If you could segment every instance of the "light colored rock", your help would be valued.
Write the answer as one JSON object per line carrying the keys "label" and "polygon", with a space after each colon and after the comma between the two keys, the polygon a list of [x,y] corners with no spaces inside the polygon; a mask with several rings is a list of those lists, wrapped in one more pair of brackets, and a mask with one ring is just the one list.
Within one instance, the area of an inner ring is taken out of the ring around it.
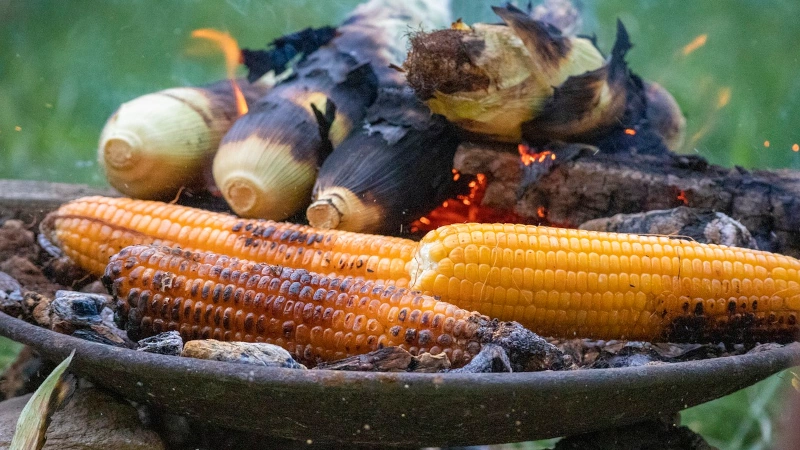
{"label": "light colored rock", "polygon": [[185,342],[181,356],[195,358],[230,362],[244,364],[250,364],[271,367],[277,367],[305,369],[303,365],[297,363],[285,349],[275,345],[263,343],[229,342],[208,339],[206,340],[194,340]]}

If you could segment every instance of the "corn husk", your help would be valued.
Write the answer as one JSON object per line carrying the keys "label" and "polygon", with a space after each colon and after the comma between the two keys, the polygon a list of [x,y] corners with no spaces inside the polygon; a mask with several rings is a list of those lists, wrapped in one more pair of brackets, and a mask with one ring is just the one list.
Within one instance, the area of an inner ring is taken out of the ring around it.
{"label": "corn husk", "polygon": [[607,62],[592,41],[586,38],[562,36],[554,27],[534,20],[521,11],[510,5],[506,8],[493,8],[506,25],[476,24],[467,30],[460,28],[417,34],[411,39],[411,49],[404,67],[408,72],[409,82],[434,113],[441,114],[468,131],[485,135],[497,140],[516,142],[521,139],[521,125],[541,114],[547,102],[553,95],[556,87],[562,85],[568,78],[601,68]]}
{"label": "corn husk", "polygon": [[[210,163],[222,137],[238,116],[236,102],[230,80],[225,80],[204,87],[190,88],[173,88],[141,96],[121,105],[109,119],[101,134],[98,152],[98,158],[110,184],[122,193],[135,198],[164,200],[174,198],[181,188],[204,189],[210,177]],[[252,102],[266,93],[272,84],[268,77],[252,84],[240,82],[246,100]]]}
{"label": "corn husk", "polygon": [[281,220],[308,205],[318,168],[329,154],[332,146],[339,144],[355,125],[361,123],[368,107],[375,99],[379,85],[389,81],[395,84],[400,76],[388,66],[402,63],[409,26],[439,26],[449,22],[448,3],[433,0],[410,2],[403,0],[373,0],[356,8],[338,31],[338,35],[329,44],[313,53],[295,67],[295,76],[279,85],[235,124],[224,138],[214,161],[213,174],[217,185],[233,210],[241,216]]}
{"label": "corn husk", "polygon": [[644,83],[646,88],[647,112],[647,119],[652,125],[654,129],[662,138],[665,144],[670,150],[675,151],[679,150],[683,145],[685,139],[686,125],[686,120],[677,102],[674,98],[664,87],[657,83],[653,82]]}
{"label": "corn husk", "polygon": [[452,163],[459,141],[453,128],[440,116],[432,116],[428,108],[419,101],[410,89],[390,88],[382,90],[377,101],[371,108],[364,124],[339,145],[321,167],[314,189],[313,202],[307,210],[307,219],[312,226],[323,228],[335,228],[349,231],[396,234],[408,229],[407,225],[435,207],[452,194],[455,187],[452,178]]}

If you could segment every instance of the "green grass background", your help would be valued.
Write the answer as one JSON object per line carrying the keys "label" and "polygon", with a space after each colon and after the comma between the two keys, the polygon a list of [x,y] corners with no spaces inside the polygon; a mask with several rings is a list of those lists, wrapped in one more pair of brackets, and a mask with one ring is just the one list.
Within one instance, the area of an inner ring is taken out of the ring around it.
{"label": "green grass background", "polygon": [[[305,27],[336,24],[358,1],[178,0],[167,2],[152,0],[0,0],[0,177],[105,184],[95,159],[97,139],[106,119],[120,103],[151,91],[175,86],[203,84],[224,77],[221,55],[192,53],[191,30],[207,26],[231,32],[244,47],[258,48],[280,35]],[[684,152],[696,153],[717,164],[755,168],[800,168],[800,154],[790,148],[800,141],[800,32],[800,2],[793,0],[760,1],[738,0],[696,2],[685,0],[607,0],[603,2],[584,1],[584,32],[597,35],[601,49],[611,49],[616,17],[624,20],[635,46],[627,58],[633,70],[645,78],[660,83],[673,93],[687,116],[688,130]],[[775,418],[790,384],[786,372],[736,394],[686,411],[682,420],[721,448],[768,448],[774,438]],[[453,0],[455,15],[468,21],[496,21],[486,1]],[[707,35],[707,44],[686,56],[681,49],[702,33]],[[14,349],[5,341],[0,341],[0,367]],[[720,106],[720,94],[726,90],[731,94],[726,105]]]}

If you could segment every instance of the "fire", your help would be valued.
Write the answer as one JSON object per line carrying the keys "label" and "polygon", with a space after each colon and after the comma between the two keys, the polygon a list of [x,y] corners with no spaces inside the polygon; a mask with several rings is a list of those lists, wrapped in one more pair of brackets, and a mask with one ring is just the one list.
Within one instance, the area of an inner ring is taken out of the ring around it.
{"label": "fire", "polygon": [[241,62],[241,52],[237,42],[229,33],[211,29],[198,29],[193,31],[191,35],[193,38],[206,39],[215,43],[224,53],[227,77],[230,81],[236,102],[237,110],[240,116],[248,112],[248,106],[239,86],[235,79],[235,73],[236,69]]}
{"label": "fire", "polygon": [[707,34],[701,34],[693,39],[690,43],[683,47],[682,53],[686,56],[692,53],[706,44],[707,40]]}
{"label": "fire", "polygon": [[[454,199],[449,199],[445,201],[438,207],[425,216],[412,223],[411,228],[412,233],[429,231],[448,224],[469,222],[500,223],[523,223],[525,219],[511,212],[481,205],[488,182],[487,177],[483,174],[477,174],[469,184],[469,193],[465,195],[459,195]],[[454,175],[459,172],[454,171]]]}
{"label": "fire", "polygon": [[537,216],[540,218],[545,218],[547,214],[547,211],[545,207],[543,206],[539,206],[537,209]]}
{"label": "fire", "polygon": [[636,130],[629,128],[628,128],[624,130],[624,132],[626,135],[635,136],[636,134]]}
{"label": "fire", "polygon": [[534,163],[544,163],[547,159],[554,160],[556,159],[556,155],[552,151],[547,150],[540,152],[535,152],[531,153],[529,145],[523,144],[518,144],[518,151],[520,155],[521,162],[526,166],[529,166]]}
{"label": "fire", "polygon": [[677,199],[682,201],[684,205],[688,205],[689,203],[689,201],[686,195],[685,191],[681,190],[679,193],[679,196],[678,194]]}

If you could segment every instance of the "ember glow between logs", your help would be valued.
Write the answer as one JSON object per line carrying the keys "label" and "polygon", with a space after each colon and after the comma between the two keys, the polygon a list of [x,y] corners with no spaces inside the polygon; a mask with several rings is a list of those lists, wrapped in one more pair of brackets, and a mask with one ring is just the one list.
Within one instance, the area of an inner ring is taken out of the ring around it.
{"label": "ember glow between logs", "polygon": [[525,144],[519,144],[518,149],[520,156],[521,161],[525,166],[529,166],[534,163],[545,163],[548,159],[552,161],[556,160],[556,155],[552,152],[548,150],[545,150],[541,152],[535,152],[531,153],[530,150],[531,150],[529,146]]}
{"label": "ember glow between logs", "polygon": [[226,73],[227,77],[231,84],[236,101],[237,109],[239,116],[246,114],[248,111],[248,105],[235,78],[235,72],[238,65],[242,63],[241,51],[236,40],[228,33],[211,29],[198,29],[193,31],[191,35],[193,38],[206,39],[216,44],[222,51],[225,57]]}
{"label": "ember glow between logs", "polygon": [[[470,222],[497,223],[525,223],[525,219],[511,211],[499,209],[481,205],[487,186],[487,177],[483,174],[477,174],[474,180],[470,181],[468,185],[470,189],[468,195],[459,195],[455,198],[446,200],[438,207],[425,216],[418,219],[411,224],[411,233],[420,232],[424,233],[445,225]],[[462,175],[454,169],[454,180],[460,179]]]}

